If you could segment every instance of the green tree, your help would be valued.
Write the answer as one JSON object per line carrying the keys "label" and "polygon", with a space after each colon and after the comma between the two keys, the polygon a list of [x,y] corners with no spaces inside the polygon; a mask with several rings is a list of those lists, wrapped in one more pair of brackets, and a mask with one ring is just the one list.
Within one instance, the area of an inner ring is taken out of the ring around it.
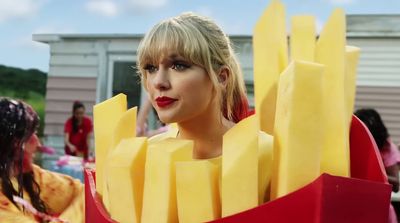
{"label": "green tree", "polygon": [[41,71],[36,69],[28,69],[28,70],[0,65],[0,96],[4,96],[23,100],[30,104],[37,112],[40,117],[40,126],[38,132],[39,136],[43,136],[44,123],[45,113],[45,97],[46,93],[47,73]]}

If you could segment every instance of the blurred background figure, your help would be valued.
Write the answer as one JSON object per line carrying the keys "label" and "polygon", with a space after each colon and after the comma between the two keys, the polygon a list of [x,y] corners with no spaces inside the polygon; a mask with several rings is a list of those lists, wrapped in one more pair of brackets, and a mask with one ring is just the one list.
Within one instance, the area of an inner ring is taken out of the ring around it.
{"label": "blurred background figure", "polygon": [[[355,112],[355,115],[367,126],[373,137],[379,150],[385,168],[389,183],[392,185],[392,192],[399,192],[399,172],[400,154],[397,147],[391,140],[388,131],[379,114],[376,110],[367,108],[369,109],[360,109]],[[389,222],[397,222],[396,213],[391,205],[389,216]]]}
{"label": "blurred background figure", "polygon": [[157,120],[158,120],[156,129],[149,129],[148,124],[148,117],[150,113],[153,109],[151,102],[148,98],[141,106],[137,117],[137,128],[136,133],[138,137],[140,136],[144,136],[149,137],[165,132],[170,128],[159,120],[158,115],[156,115]]}
{"label": "blurred background figure", "polygon": [[65,151],[66,155],[79,156],[83,157],[85,161],[88,160],[89,154],[90,136],[93,130],[93,125],[91,119],[85,115],[85,106],[79,101],[74,101],[72,111],[72,115],[66,122],[64,128],[64,133]]}
{"label": "blurred background figure", "polygon": [[[0,97],[0,181],[1,185],[0,198],[0,218],[2,223],[17,222],[47,222],[53,216],[60,216],[60,218],[72,222],[83,222],[84,217],[83,206],[83,185],[78,181],[68,176],[59,174],[45,170],[33,164],[33,159],[36,151],[42,147],[36,132],[39,125],[39,117],[32,107],[24,102]],[[55,218],[51,222],[58,222]],[[34,212],[39,210],[39,214]]]}

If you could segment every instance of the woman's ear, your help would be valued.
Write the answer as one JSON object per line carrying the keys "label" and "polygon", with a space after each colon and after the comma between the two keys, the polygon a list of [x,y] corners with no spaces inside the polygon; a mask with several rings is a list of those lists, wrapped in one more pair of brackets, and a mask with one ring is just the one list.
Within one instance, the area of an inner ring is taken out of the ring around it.
{"label": "woman's ear", "polygon": [[227,83],[230,73],[230,71],[228,67],[224,65],[220,68],[218,75],[218,80],[219,84],[220,84],[224,87],[226,87]]}

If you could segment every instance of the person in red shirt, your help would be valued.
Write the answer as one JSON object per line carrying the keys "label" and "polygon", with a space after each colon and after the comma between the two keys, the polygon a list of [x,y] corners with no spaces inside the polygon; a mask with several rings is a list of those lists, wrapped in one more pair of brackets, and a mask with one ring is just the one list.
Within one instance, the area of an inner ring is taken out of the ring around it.
{"label": "person in red shirt", "polygon": [[83,156],[84,160],[88,160],[89,150],[89,143],[90,135],[93,130],[93,125],[91,119],[85,115],[85,106],[79,101],[75,101],[73,105],[72,116],[66,122],[64,128],[65,138],[64,136],[65,148],[65,152],[67,155],[78,156]]}

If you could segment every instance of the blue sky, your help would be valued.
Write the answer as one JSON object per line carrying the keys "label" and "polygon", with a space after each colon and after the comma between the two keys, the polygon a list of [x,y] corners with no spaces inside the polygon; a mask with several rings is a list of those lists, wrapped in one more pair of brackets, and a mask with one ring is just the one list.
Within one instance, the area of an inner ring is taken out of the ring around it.
{"label": "blue sky", "polygon": [[[212,17],[228,34],[251,34],[255,23],[270,0],[159,0],[0,0],[0,64],[24,68],[35,68],[47,72],[49,60],[49,47],[45,44],[37,43],[31,40],[34,33],[77,33],[84,34],[103,33],[140,34],[144,33],[159,20],[180,14],[186,11],[192,11],[203,15]],[[286,7],[287,19],[294,15],[307,14],[314,15],[317,19],[317,29],[320,29],[332,10],[337,7],[343,8],[347,14],[400,14],[400,0],[282,0]]]}

